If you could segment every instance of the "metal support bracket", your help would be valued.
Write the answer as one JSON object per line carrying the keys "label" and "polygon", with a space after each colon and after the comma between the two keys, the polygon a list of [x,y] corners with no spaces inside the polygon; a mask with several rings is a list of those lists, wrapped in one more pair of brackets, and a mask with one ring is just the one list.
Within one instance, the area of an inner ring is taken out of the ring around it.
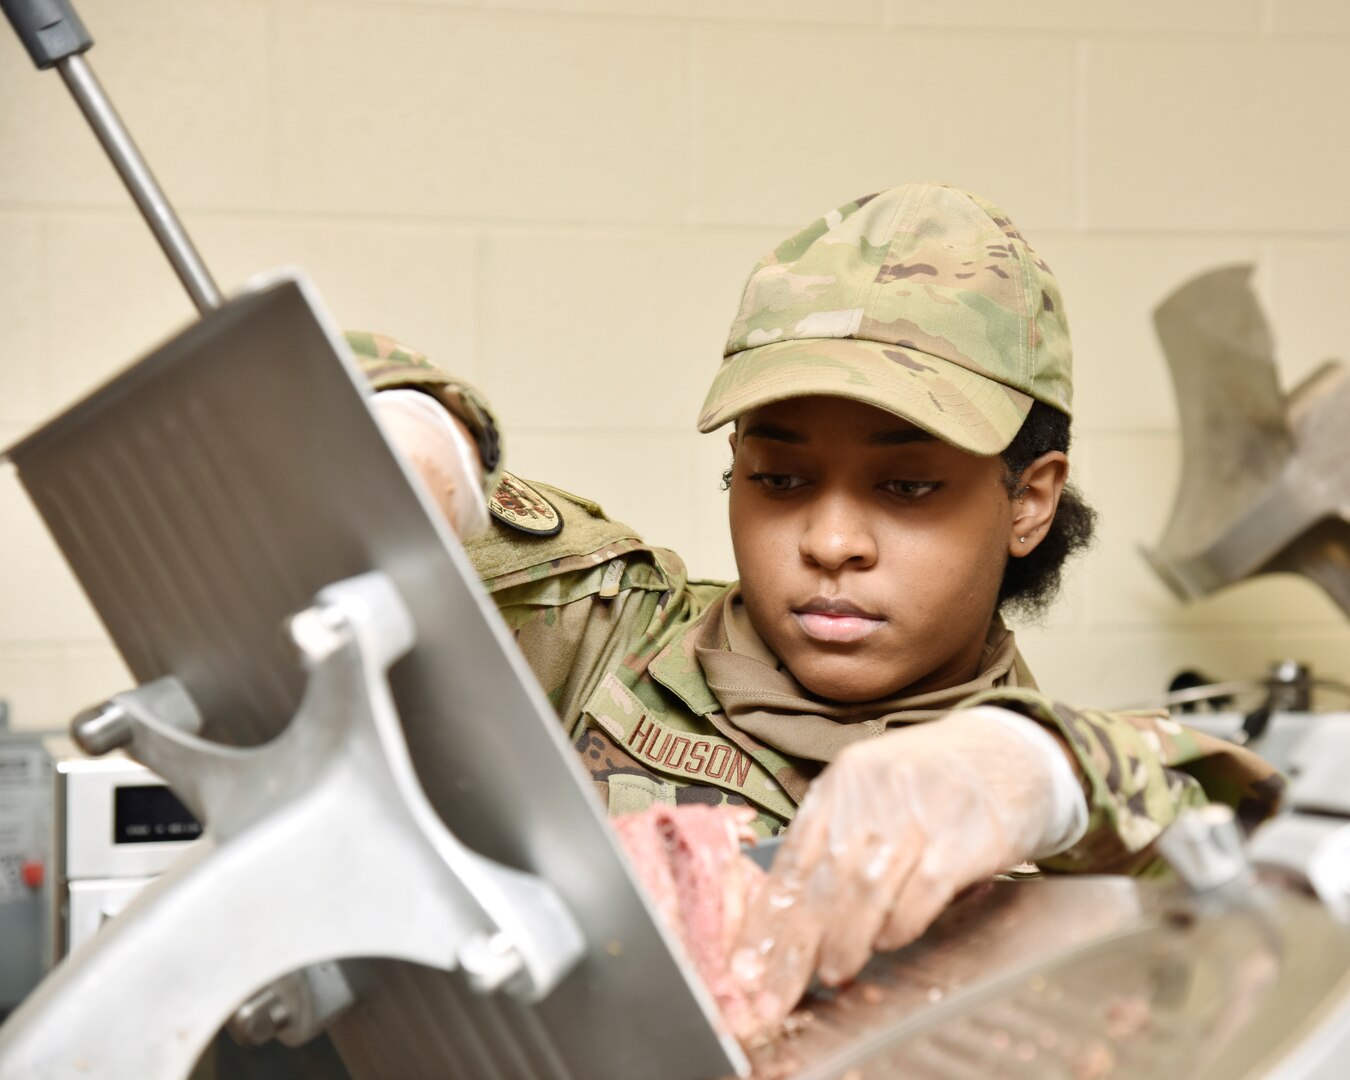
{"label": "metal support bracket", "polygon": [[291,622],[290,634],[309,679],[294,721],[270,743],[252,748],[228,747],[196,736],[197,712],[177,680],[166,678],[112,699],[108,707],[77,719],[77,737],[118,744],[162,776],[205,826],[202,841],[43,984],[0,1031],[0,1079],[105,1076],[182,1078],[235,1009],[261,987],[311,965],[349,957],[389,957],[444,970],[459,969],[482,994],[501,989],[526,1002],[541,1000],[575,964],[586,944],[575,922],[552,889],[537,878],[481,857],[456,840],[433,810],[416,779],[385,673],[414,643],[413,621],[387,576],[374,571],[331,586]]}

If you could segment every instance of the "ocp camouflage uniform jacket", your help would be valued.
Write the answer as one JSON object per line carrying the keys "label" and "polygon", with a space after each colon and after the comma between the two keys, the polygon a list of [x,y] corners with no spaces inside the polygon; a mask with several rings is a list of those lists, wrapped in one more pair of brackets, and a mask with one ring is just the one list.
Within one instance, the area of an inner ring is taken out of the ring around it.
{"label": "ocp camouflage uniform jacket", "polygon": [[[732,725],[704,677],[693,647],[700,620],[732,585],[689,578],[682,560],[671,551],[648,545],[630,528],[605,516],[598,505],[549,486],[531,482],[559,512],[564,525],[553,537],[530,535],[494,520],[490,532],[467,542],[465,548],[613,815],[656,804],[745,803],[757,809],[756,829],[770,835],[789,822],[819,763],[790,759]],[[1256,755],[1178,725],[1163,713],[1115,714],[1067,707],[1033,689],[1002,687],[975,694],[961,705],[992,704],[1017,711],[1063,735],[1079,762],[1090,809],[1089,828],[1077,845],[1040,865],[1053,870],[1129,871],[1152,863],[1152,842],[1183,808],[1213,799],[1230,803],[1248,823],[1274,812],[1284,781]],[[376,389],[414,385],[435,394],[469,425],[495,474],[497,438],[487,409],[470,388],[449,378],[413,351],[372,335],[349,335],[349,341]]]}

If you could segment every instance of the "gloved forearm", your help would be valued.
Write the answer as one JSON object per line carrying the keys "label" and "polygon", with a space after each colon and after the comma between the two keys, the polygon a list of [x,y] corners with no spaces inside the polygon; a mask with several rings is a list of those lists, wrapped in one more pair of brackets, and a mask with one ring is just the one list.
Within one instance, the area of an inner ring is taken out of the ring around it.
{"label": "gloved forearm", "polygon": [[874,951],[898,948],[920,935],[960,889],[1000,871],[1073,842],[1088,819],[1084,796],[1065,753],[1053,737],[1023,717],[989,707],[955,712],[937,721],[912,725],[849,747],[814,783],[790,828],[768,879],[751,904],[734,962],[753,1007],[747,1013],[758,1031],[775,1028],[799,999],[813,974],[829,985],[853,978]]}
{"label": "gloved forearm", "polygon": [[483,471],[483,490],[489,494],[495,490],[500,477],[503,456],[501,433],[485,397],[468,383],[437,366],[425,355],[385,335],[366,332],[348,331],[344,335],[353,357],[373,389],[377,391],[404,388],[423,391],[444,406],[467,431],[477,450]]}
{"label": "gloved forearm", "polygon": [[465,538],[483,531],[488,526],[488,515],[482,489],[482,467],[478,453],[468,433],[443,405],[429,395],[416,390],[396,389],[376,392],[371,406],[393,442],[413,467],[427,491],[460,537]]}
{"label": "gloved forearm", "polygon": [[[1044,760],[1046,780],[1050,790],[1044,820],[1029,815],[1021,825],[1029,832],[1017,842],[1028,852],[1026,860],[1034,861],[1055,855],[1077,844],[1088,827],[1089,811],[1081,780],[1070,762],[1070,754],[1053,735],[1034,721],[1007,710],[991,706],[982,706],[957,714],[964,718],[978,713],[982,720],[1000,725],[1014,737],[1026,740]],[[997,769],[986,781],[996,788],[1003,782],[1003,777]],[[1030,835],[1039,823],[1040,835]]]}
{"label": "gloved forearm", "polygon": [[1076,760],[1088,797],[1089,819],[1084,836],[1061,852],[1038,860],[1044,869],[1081,872],[1136,872],[1152,863],[1154,840],[1185,808],[1204,805],[1208,799],[1229,803],[1249,826],[1275,813],[1285,788],[1284,780],[1272,766],[1251,751],[1186,727],[1162,713],[1112,713],[1068,707],[1030,689],[1000,688],[973,697],[965,705],[990,704],[1019,713],[1060,736]]}

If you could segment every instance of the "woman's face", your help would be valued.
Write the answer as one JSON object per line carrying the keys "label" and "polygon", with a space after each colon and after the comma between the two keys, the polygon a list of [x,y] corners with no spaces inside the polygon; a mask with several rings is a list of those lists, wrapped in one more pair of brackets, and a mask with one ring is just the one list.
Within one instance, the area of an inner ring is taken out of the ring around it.
{"label": "woman's face", "polygon": [[732,438],[734,458],[730,498],[731,532],[744,602],[755,631],[809,692],[832,701],[859,702],[957,685],[976,674],[1007,558],[1028,548],[1014,536],[1018,505],[1009,498],[1001,457],[975,457],[884,411],[842,398],[810,397],[770,404],[743,415]]}

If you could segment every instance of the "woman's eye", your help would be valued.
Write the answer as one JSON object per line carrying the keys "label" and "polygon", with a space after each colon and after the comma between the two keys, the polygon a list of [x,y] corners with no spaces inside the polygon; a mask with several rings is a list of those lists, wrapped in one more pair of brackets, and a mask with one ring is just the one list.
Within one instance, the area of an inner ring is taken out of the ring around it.
{"label": "woman's eye", "polygon": [[885,489],[905,499],[918,499],[931,494],[942,486],[940,482],[929,481],[893,480],[882,485]]}
{"label": "woman's eye", "polygon": [[753,473],[750,477],[751,482],[756,483],[772,493],[782,493],[796,489],[807,482],[803,477],[788,474],[762,473]]}

